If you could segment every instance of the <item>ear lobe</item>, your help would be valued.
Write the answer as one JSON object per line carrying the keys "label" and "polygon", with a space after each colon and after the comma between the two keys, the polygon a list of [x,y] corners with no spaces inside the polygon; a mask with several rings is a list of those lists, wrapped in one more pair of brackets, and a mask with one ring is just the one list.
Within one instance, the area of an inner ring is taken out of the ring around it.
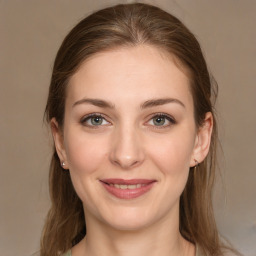
{"label": "ear lobe", "polygon": [[[52,135],[53,137],[56,150],[57,153],[60,160],[62,168],[67,169],[68,169],[68,166],[66,154],[64,144],[63,132],[61,130],[58,124],[58,123],[55,118],[52,118],[50,122]],[[65,165],[62,164],[63,162]]]}
{"label": "ear lobe", "polygon": [[213,117],[211,112],[207,112],[205,116],[205,119],[203,124],[199,129],[197,133],[197,137],[195,141],[195,144],[192,156],[190,163],[191,168],[192,167],[196,165],[196,161],[199,163],[201,163],[206,157],[209,151],[211,140],[212,131],[213,127]]}

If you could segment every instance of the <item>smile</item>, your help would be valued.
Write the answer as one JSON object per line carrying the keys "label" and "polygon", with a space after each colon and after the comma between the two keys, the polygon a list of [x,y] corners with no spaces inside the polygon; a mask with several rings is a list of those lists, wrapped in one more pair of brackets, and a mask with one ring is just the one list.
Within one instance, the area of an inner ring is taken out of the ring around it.
{"label": "smile", "polygon": [[117,179],[103,179],[105,180],[100,180],[104,188],[112,195],[120,199],[133,199],[141,196],[148,192],[153,186],[155,184],[156,180],[136,179],[129,180]]}
{"label": "smile", "polygon": [[143,186],[145,186],[145,184],[139,184],[129,185],[115,184],[108,184],[112,187],[113,187],[121,189],[134,189],[139,188]]}

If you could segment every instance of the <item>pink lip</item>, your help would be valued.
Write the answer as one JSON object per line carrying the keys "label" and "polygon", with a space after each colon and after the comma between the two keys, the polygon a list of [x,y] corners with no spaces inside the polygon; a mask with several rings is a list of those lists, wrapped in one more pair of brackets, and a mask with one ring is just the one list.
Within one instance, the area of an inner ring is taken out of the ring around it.
{"label": "pink lip", "polygon": [[[128,180],[120,179],[103,179],[105,180],[100,180],[105,189],[111,194],[118,198],[123,199],[133,199],[141,196],[150,190],[156,181],[157,180],[139,179],[132,179]],[[129,185],[141,184],[142,186],[138,188],[130,189],[125,189],[117,188],[113,186],[110,186],[110,184]]]}

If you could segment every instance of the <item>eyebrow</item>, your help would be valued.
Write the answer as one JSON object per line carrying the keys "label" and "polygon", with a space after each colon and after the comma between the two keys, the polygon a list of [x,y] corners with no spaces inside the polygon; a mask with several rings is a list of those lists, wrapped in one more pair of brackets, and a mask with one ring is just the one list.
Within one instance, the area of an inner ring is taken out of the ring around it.
{"label": "eyebrow", "polygon": [[183,104],[180,100],[172,98],[164,98],[162,99],[155,99],[149,100],[145,102],[141,105],[141,109],[142,109],[158,106],[164,105],[170,103],[176,103],[180,105],[185,108],[184,102]]}
{"label": "eyebrow", "polygon": [[72,106],[73,107],[74,107],[81,104],[91,104],[98,107],[105,108],[109,108],[113,109],[115,106],[111,103],[104,100],[96,99],[84,98],[80,100],[75,102]]}
{"label": "eyebrow", "polygon": [[[164,105],[170,103],[176,103],[180,105],[185,108],[185,105],[180,100],[172,98],[165,98],[161,99],[153,99],[145,101],[140,107],[142,109],[158,106]],[[84,98],[82,99],[77,101],[71,106],[74,107],[81,104],[91,104],[95,106],[103,108],[107,108],[114,109],[115,107],[115,105],[107,101],[99,99]]]}

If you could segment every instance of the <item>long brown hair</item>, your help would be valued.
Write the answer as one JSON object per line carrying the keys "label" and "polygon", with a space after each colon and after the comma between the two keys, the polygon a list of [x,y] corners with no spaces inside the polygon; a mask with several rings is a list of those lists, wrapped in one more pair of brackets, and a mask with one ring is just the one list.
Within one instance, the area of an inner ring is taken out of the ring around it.
{"label": "long brown hair", "polygon": [[[57,54],[54,64],[45,115],[48,123],[54,116],[61,128],[64,123],[64,111],[66,87],[71,77],[85,60],[99,52],[110,50],[119,47],[131,47],[142,44],[147,44],[174,55],[180,64],[189,71],[191,90],[194,102],[194,116],[197,127],[202,126],[206,112],[213,112],[214,124],[209,154],[196,170],[191,168],[187,183],[180,199],[180,232],[184,238],[198,245],[206,255],[223,255],[223,248],[217,230],[213,213],[212,200],[212,192],[215,176],[215,169],[217,130],[213,106],[212,102],[215,95],[214,83],[210,76],[199,44],[195,37],[177,18],[154,6],[138,3],[136,4],[123,4],[101,10],[92,14],[77,24],[65,38]],[[54,147],[51,163],[49,180],[52,205],[47,217],[41,241],[41,256],[53,256],[62,254],[83,238],[86,233],[86,227],[82,203],[75,191],[71,182],[69,172],[62,169],[60,165],[60,161]]]}

